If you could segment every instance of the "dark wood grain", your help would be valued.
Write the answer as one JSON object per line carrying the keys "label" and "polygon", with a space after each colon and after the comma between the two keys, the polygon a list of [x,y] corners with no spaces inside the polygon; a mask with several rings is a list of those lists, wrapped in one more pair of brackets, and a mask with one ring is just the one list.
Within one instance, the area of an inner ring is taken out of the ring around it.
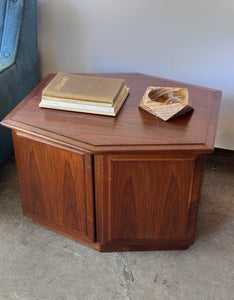
{"label": "dark wood grain", "polygon": [[[221,92],[219,91],[141,74],[125,73],[115,73],[111,74],[89,74],[109,77],[124,78],[130,89],[130,94],[116,118],[105,116],[38,108],[42,90],[52,79],[55,74],[49,74],[0,124],[12,129],[19,180],[22,205],[24,214],[32,218],[34,222],[51,230],[100,251],[168,250],[188,248],[194,241],[201,186],[206,153],[212,152],[214,143]],[[152,85],[187,87],[195,110],[176,119],[165,122],[138,108],[139,103],[147,87]]]}
{"label": "dark wood grain", "polygon": [[200,192],[202,185],[204,169],[206,158],[206,154],[201,154],[196,158],[194,172],[194,177],[192,191],[192,195],[190,205],[188,220],[188,230],[187,237],[191,244],[195,243],[194,242],[196,226],[196,222],[197,218],[199,203]]}
{"label": "dark wood grain", "polygon": [[29,215],[33,220],[35,224],[39,225],[48,229],[54,232],[62,235],[68,238],[83,244],[96,250],[101,251],[99,243],[94,242],[88,238],[86,234],[71,229],[57,224],[53,224],[48,220],[42,219],[33,215]]}
{"label": "dark wood grain", "polygon": [[[40,101],[42,89],[51,81],[55,74],[48,75],[43,82],[25,100],[16,110],[3,120],[3,124],[10,127],[15,124],[23,124],[25,130],[45,135],[51,138],[51,134],[56,134],[59,139],[63,141],[68,138],[82,144],[86,149],[106,151],[111,149],[118,150],[128,150],[128,147],[136,148],[141,146],[145,149],[156,149],[161,146],[173,149],[179,146],[183,146],[188,149],[199,149],[204,151],[211,152],[213,148],[214,138],[214,133],[217,122],[217,116],[221,93],[220,91],[205,88],[145,75],[141,74],[123,73],[108,74],[98,74],[107,77],[124,78],[127,84],[130,88],[130,94],[125,103],[116,117],[104,116],[39,108],[38,105]],[[138,106],[146,89],[149,85],[160,86],[180,86],[188,88],[191,100],[195,110],[193,112],[173,120],[166,122],[138,108]]]}
{"label": "dark wood grain", "polygon": [[139,251],[143,251],[164,250],[185,250],[191,245],[190,241],[186,240],[181,240],[155,239],[151,240],[147,239],[131,240],[132,239],[124,240],[120,239],[122,240],[113,240],[104,244],[99,245],[99,249],[97,249],[101,252],[108,252]]}
{"label": "dark wood grain", "polygon": [[[90,240],[94,241],[95,237],[94,224],[93,189],[92,188],[92,176],[91,169],[85,171],[84,162],[87,159],[91,165],[90,154],[67,148],[25,135],[17,133],[13,133],[16,159],[18,171],[22,205],[24,214],[33,217],[46,221],[52,225],[56,225],[85,234]],[[85,178],[88,177],[88,186]]]}
{"label": "dark wood grain", "polygon": [[[195,154],[173,153],[160,153],[153,155],[108,155],[103,156],[99,155],[95,156],[95,168],[96,172],[95,176],[97,233],[97,241],[101,243],[101,247],[111,249],[111,244],[115,250],[114,241],[118,241],[119,245],[119,249],[123,249],[127,243],[131,244],[134,240],[136,245],[141,246],[143,240],[162,241],[170,247],[170,240],[176,245],[176,241],[186,241],[187,246],[193,242],[195,228],[196,210],[201,183],[200,168],[203,161],[199,160]],[[152,243],[152,246],[155,250],[160,245]]]}

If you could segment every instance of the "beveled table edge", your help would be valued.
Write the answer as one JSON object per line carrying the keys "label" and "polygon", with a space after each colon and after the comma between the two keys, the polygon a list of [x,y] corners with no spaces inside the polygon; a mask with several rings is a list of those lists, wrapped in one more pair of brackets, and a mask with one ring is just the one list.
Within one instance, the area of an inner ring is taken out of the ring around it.
{"label": "beveled table edge", "polygon": [[[201,86],[194,85],[189,83],[185,83],[169,79],[141,73],[134,72],[118,73],[120,72],[113,73],[104,73],[107,74],[134,74],[163,79],[176,83],[184,84],[200,88],[208,89],[214,92],[214,96],[220,100],[213,103],[217,104],[213,108],[217,113],[212,115],[215,122],[211,122],[207,131],[206,142],[208,143],[178,144],[143,145],[135,144],[137,145],[94,145],[73,139],[53,132],[20,122],[11,119],[15,114],[18,111],[23,108],[28,101],[35,95],[40,87],[44,85],[46,81],[51,80],[49,79],[57,74],[55,73],[50,73],[18,104],[0,123],[1,125],[17,131],[23,132],[31,136],[39,137],[41,135],[47,139],[72,147],[90,151],[95,154],[118,152],[134,152],[139,151],[144,152],[159,151],[163,150],[168,151],[180,151],[188,150],[200,153],[212,153],[214,149],[215,135],[208,133],[212,132],[216,132],[218,121],[219,106],[221,101],[222,91]],[[79,73],[78,74],[96,75],[100,73]]]}

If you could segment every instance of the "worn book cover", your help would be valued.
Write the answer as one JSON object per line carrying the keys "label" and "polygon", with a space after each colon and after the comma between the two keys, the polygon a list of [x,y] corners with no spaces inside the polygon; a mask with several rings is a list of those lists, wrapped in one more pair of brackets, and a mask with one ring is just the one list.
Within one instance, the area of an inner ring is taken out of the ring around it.
{"label": "worn book cover", "polygon": [[97,114],[103,115],[116,116],[126,99],[129,93],[129,88],[127,87],[122,90],[122,91],[115,102],[114,105],[110,106],[106,106],[95,104],[97,105],[91,105],[87,104],[90,102],[83,103],[85,104],[77,103],[75,101],[63,102],[65,101],[47,100],[42,100],[39,106],[43,108],[47,108],[63,110],[71,111],[88,113]]}
{"label": "worn book cover", "polygon": [[91,101],[76,99],[66,98],[47,96],[42,96],[41,102],[39,106],[42,107],[44,103],[52,103],[52,105],[54,101],[58,102],[71,103],[84,105],[101,106],[112,107],[119,99],[123,93],[125,93],[127,86],[124,84],[114,101],[113,103],[97,101]]}
{"label": "worn book cover", "polygon": [[52,97],[68,99],[100,102],[113,104],[114,103],[125,84],[123,79],[112,78],[96,77],[92,76],[75,74],[67,73],[58,73],[50,83],[46,87],[42,92],[42,98],[46,99],[46,97]]}

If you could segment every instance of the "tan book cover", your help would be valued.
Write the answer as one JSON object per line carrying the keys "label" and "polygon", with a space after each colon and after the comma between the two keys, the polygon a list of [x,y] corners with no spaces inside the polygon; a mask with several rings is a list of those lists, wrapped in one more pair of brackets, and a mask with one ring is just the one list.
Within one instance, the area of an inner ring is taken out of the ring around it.
{"label": "tan book cover", "polygon": [[58,101],[52,100],[54,101],[48,100],[42,100],[39,106],[43,108],[49,108],[54,109],[71,111],[87,113],[105,115],[112,116],[116,116],[126,99],[129,93],[129,89],[130,88],[126,87],[119,96],[117,100],[115,102],[113,106],[109,107],[110,106],[96,105],[91,105],[87,104],[88,102],[86,104],[82,104],[74,102],[69,101],[69,102]]}
{"label": "tan book cover", "polygon": [[124,85],[124,79],[110,78],[98,77],[68,73],[63,73],[59,72],[54,78],[46,87],[42,92],[42,98],[47,97],[54,97],[68,99],[92,101],[109,103],[113,103],[120,93],[121,89]]}
{"label": "tan book cover", "polygon": [[43,103],[50,103],[50,101],[53,105],[53,101],[60,102],[73,103],[77,104],[102,106],[112,107],[119,99],[125,92],[127,88],[128,87],[124,84],[119,93],[115,99],[113,103],[104,102],[98,101],[91,101],[76,99],[66,98],[47,96],[42,96],[41,102],[39,106],[41,106],[42,108]]}

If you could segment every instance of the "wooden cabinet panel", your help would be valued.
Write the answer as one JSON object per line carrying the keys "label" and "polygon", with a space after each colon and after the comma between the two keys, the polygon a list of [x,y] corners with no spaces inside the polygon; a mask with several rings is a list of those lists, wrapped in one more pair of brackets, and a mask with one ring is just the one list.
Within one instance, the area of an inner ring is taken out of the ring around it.
{"label": "wooden cabinet panel", "polygon": [[94,223],[94,216],[92,174],[92,162],[91,155],[87,152],[78,151],[74,149],[51,142],[41,140],[26,136],[15,132],[14,137],[15,150],[17,165],[19,176],[22,205],[24,214],[38,220],[44,221],[47,225],[56,226],[67,231],[78,232],[86,236],[93,242],[95,238]]}
{"label": "wooden cabinet panel", "polygon": [[[43,109],[39,107],[43,90],[56,74],[50,74],[13,110],[4,119],[1,124],[12,129],[22,202],[23,212],[37,223],[66,236],[100,251],[156,250],[185,249],[194,242],[194,237],[205,156],[213,151],[217,119],[222,92],[219,91],[137,73],[104,73],[97,76],[122,78],[130,88],[130,93],[121,110],[115,118],[105,116],[49,109]],[[182,86],[188,88],[194,111],[166,122],[138,108],[138,106],[147,86]]]}
{"label": "wooden cabinet panel", "polygon": [[[194,210],[194,205],[198,200],[199,195],[195,199],[193,196],[193,189],[195,177],[196,163],[196,155],[184,156],[179,155],[163,156],[132,156],[128,155],[122,156],[115,155],[105,156],[97,155],[95,159],[96,206],[97,212],[97,241],[103,244],[119,243],[121,249],[121,244],[142,243],[146,241],[153,243],[164,240],[178,241],[191,242],[191,231],[188,229],[192,226],[191,215],[191,205],[193,206],[193,210],[192,214],[196,213]],[[200,187],[200,180],[197,186]]]}

